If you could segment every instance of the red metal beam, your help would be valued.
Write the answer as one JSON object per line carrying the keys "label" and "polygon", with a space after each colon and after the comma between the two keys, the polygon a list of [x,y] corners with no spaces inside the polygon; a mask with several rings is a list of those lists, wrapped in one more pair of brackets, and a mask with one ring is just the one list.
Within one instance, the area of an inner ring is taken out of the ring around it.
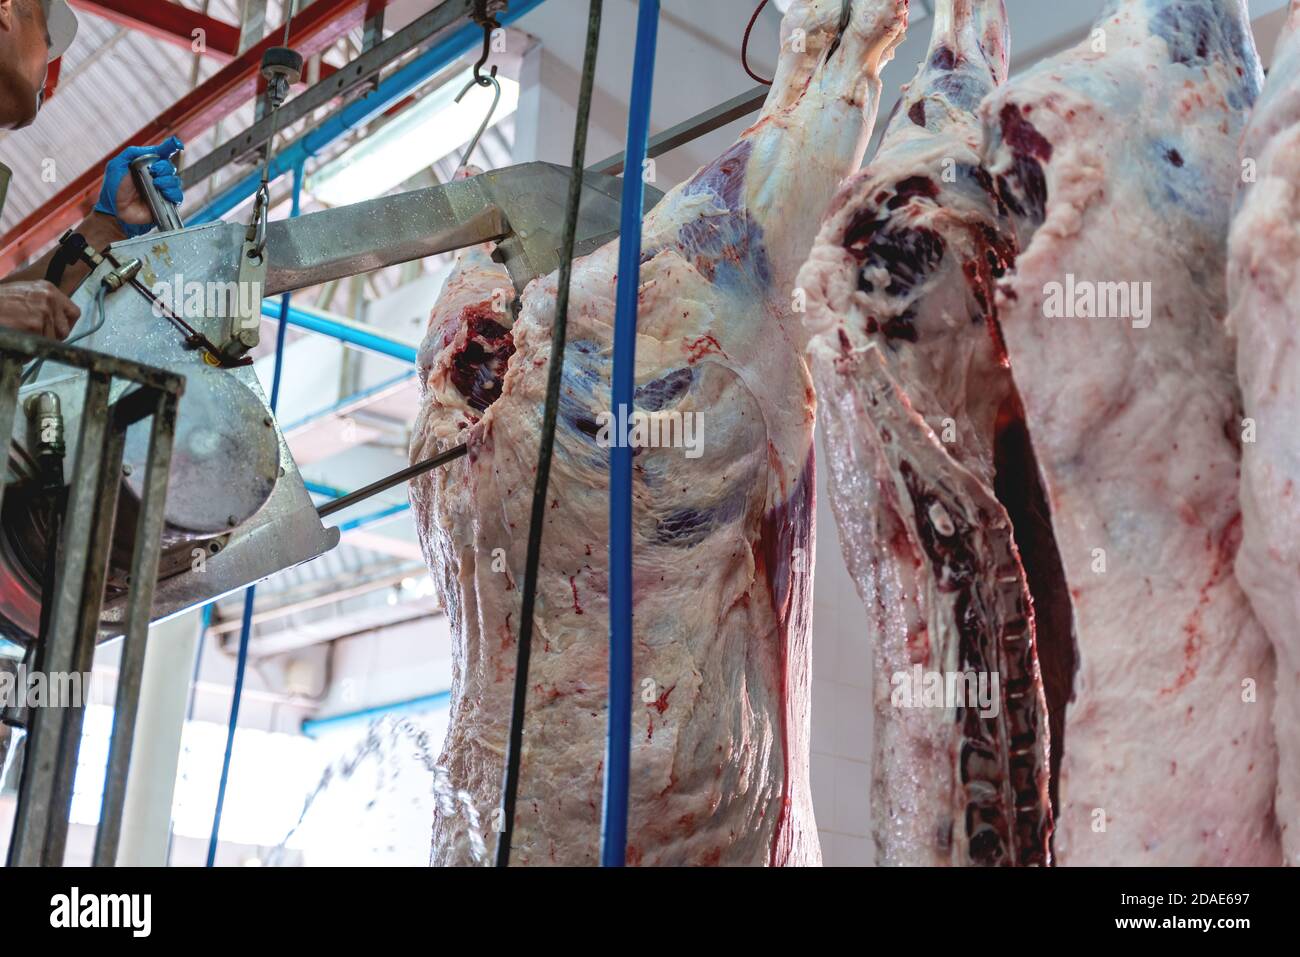
{"label": "red metal beam", "polygon": [[[175,133],[188,141],[204,132],[255,96],[262,56],[269,47],[279,45],[283,35],[279,28],[162,113],[89,168],[0,239],[0,276],[41,254],[60,234],[89,214],[99,190],[103,169],[112,158],[129,146],[154,144]],[[305,57],[328,48],[362,23],[368,0],[318,0],[293,19],[289,44]]]}
{"label": "red metal beam", "polygon": [[48,102],[54,95],[57,89],[61,73],[62,58],[60,57],[49,64],[47,69],[46,80],[43,90],[42,102]]}
{"label": "red metal beam", "polygon": [[[237,56],[240,37],[240,27],[164,0],[69,0],[72,6],[126,27],[144,32],[154,37],[185,48],[193,52],[209,54],[227,62]],[[196,32],[202,30],[203,47],[198,48]]]}

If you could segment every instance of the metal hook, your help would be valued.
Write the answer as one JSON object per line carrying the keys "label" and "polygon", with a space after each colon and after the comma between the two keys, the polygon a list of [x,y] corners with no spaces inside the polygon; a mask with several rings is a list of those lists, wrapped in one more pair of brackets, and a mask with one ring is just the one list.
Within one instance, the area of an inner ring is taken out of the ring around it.
{"label": "metal hook", "polygon": [[[491,106],[483,121],[468,147],[456,169],[453,179],[466,167],[481,138],[488,127],[500,101],[501,93],[501,87],[496,75],[496,69],[494,66],[491,76],[483,78],[481,82],[483,86],[490,85],[495,88],[494,98]],[[480,80],[476,77],[470,81],[455,99],[456,104],[460,102],[471,89],[480,84]]]}
{"label": "metal hook", "polygon": [[494,82],[499,68],[493,64],[490,73],[490,77],[483,76],[481,72],[490,57],[492,34],[499,26],[495,19],[487,18],[482,21],[481,25],[484,32],[483,49],[480,57],[473,67],[474,84],[486,87]]}

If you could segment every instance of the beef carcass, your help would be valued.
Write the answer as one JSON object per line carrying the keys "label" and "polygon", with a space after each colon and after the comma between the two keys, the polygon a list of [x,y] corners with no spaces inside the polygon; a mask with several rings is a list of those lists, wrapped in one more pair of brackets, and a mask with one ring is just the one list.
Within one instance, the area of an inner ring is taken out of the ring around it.
{"label": "beef carcass", "polygon": [[1272,650],[1232,570],[1242,532],[1238,496],[1242,416],[1233,345],[1226,333],[1225,261],[1239,135],[1263,79],[1244,0],[1112,0],[1087,40],[1011,81],[984,103],[985,163],[1015,221],[1020,249],[1014,271],[999,285],[999,317],[1048,499],[1075,616],[1078,668],[1066,717],[1055,850],[1060,864],[1183,865],[1272,864],[1280,858],[1273,804],[1277,760],[1270,718],[1274,682]]}
{"label": "beef carcass", "polygon": [[[639,695],[634,712],[628,862],[647,864],[813,864],[820,859],[808,785],[809,614],[813,547],[813,390],[799,342],[792,290],[821,213],[841,179],[860,164],[879,97],[879,72],[906,28],[906,0],[797,0],[784,18],[778,74],[760,119],[724,155],[668,194],[644,221],[637,354],[637,410],[658,424],[698,425],[695,449],[641,447],[634,477],[635,593],[634,673]],[[421,538],[453,624],[456,644],[451,725],[442,757],[456,787],[467,789],[486,817],[498,805],[515,662],[519,599],[556,293],[554,275],[531,283],[510,329],[488,310],[504,275],[481,261],[463,266],[435,310],[420,360],[426,391],[411,456],[420,460],[456,441],[468,441],[468,457],[411,488]],[[614,243],[575,263],[562,399],[541,563],[512,861],[521,864],[595,864],[598,858],[607,691],[608,449],[601,446],[601,418],[608,410],[617,249]],[[456,821],[435,821],[434,862],[463,862]]]}
{"label": "beef carcass", "polygon": [[1300,444],[1296,419],[1300,406],[1300,235],[1296,225],[1300,220],[1300,0],[1293,0],[1264,91],[1254,110],[1242,143],[1239,203],[1230,235],[1228,284],[1231,307],[1228,326],[1238,342],[1238,369],[1249,433],[1243,445],[1242,482],[1242,541],[1236,564],[1239,579],[1272,640],[1277,662],[1277,694],[1274,724],[1279,754],[1277,811],[1286,863],[1300,865]]}
{"label": "beef carcass", "polygon": [[[868,613],[864,636],[873,646],[875,733],[871,803],[878,862],[885,864],[1044,864],[1049,860],[1048,721],[1036,652],[1029,590],[1013,538],[1011,518],[995,496],[998,416],[1016,403],[994,316],[994,284],[1015,253],[1010,233],[979,162],[979,102],[1007,78],[1007,18],[1003,0],[938,0],[930,48],[917,76],[906,89],[874,160],[842,188],[798,281],[808,296],[809,349],[832,471],[831,494],[844,554]],[[924,680],[946,682],[967,677],[970,691],[986,690],[983,706],[973,694],[921,702]]]}

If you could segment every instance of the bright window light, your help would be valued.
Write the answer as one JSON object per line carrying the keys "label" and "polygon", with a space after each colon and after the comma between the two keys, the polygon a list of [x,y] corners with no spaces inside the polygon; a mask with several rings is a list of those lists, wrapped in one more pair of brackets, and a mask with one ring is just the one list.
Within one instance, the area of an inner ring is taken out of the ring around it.
{"label": "bright window light", "polygon": [[[306,188],[319,200],[333,206],[350,205],[385,194],[433,163],[466,146],[477,130],[492,103],[494,92],[491,87],[474,86],[458,104],[454,99],[470,80],[472,72],[468,70],[431,92],[377,132],[308,178]],[[519,84],[511,78],[497,77],[501,87],[501,99],[493,116],[493,126],[516,112],[519,99]]]}
{"label": "bright window light", "polygon": [[[428,761],[437,758],[450,721],[450,703],[446,701],[421,712],[384,717],[376,730],[382,746],[373,751],[362,751],[372,729],[365,721],[329,729],[318,738],[246,728],[238,728],[221,828],[221,841],[262,848],[261,861],[273,863],[281,859],[270,851],[287,838],[287,849],[301,852],[303,863],[312,866],[427,865],[434,812],[433,778],[411,735],[396,730],[406,726],[427,733]],[[205,841],[209,838],[227,732],[226,724],[188,720],[184,726],[171,816],[176,835]],[[113,717],[111,706],[92,704],[86,707],[70,821],[93,827],[98,824]],[[259,862],[255,854],[242,860],[247,866]],[[319,790],[328,768],[329,783]],[[309,794],[314,796],[302,817]]]}

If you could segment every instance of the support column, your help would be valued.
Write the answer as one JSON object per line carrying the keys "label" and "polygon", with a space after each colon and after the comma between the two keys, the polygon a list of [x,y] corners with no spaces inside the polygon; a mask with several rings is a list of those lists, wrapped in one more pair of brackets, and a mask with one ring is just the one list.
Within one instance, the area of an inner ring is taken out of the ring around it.
{"label": "support column", "polygon": [[140,691],[140,700],[127,785],[117,862],[118,866],[165,866],[172,808],[184,724],[202,613],[193,612],[154,626],[150,630]]}

